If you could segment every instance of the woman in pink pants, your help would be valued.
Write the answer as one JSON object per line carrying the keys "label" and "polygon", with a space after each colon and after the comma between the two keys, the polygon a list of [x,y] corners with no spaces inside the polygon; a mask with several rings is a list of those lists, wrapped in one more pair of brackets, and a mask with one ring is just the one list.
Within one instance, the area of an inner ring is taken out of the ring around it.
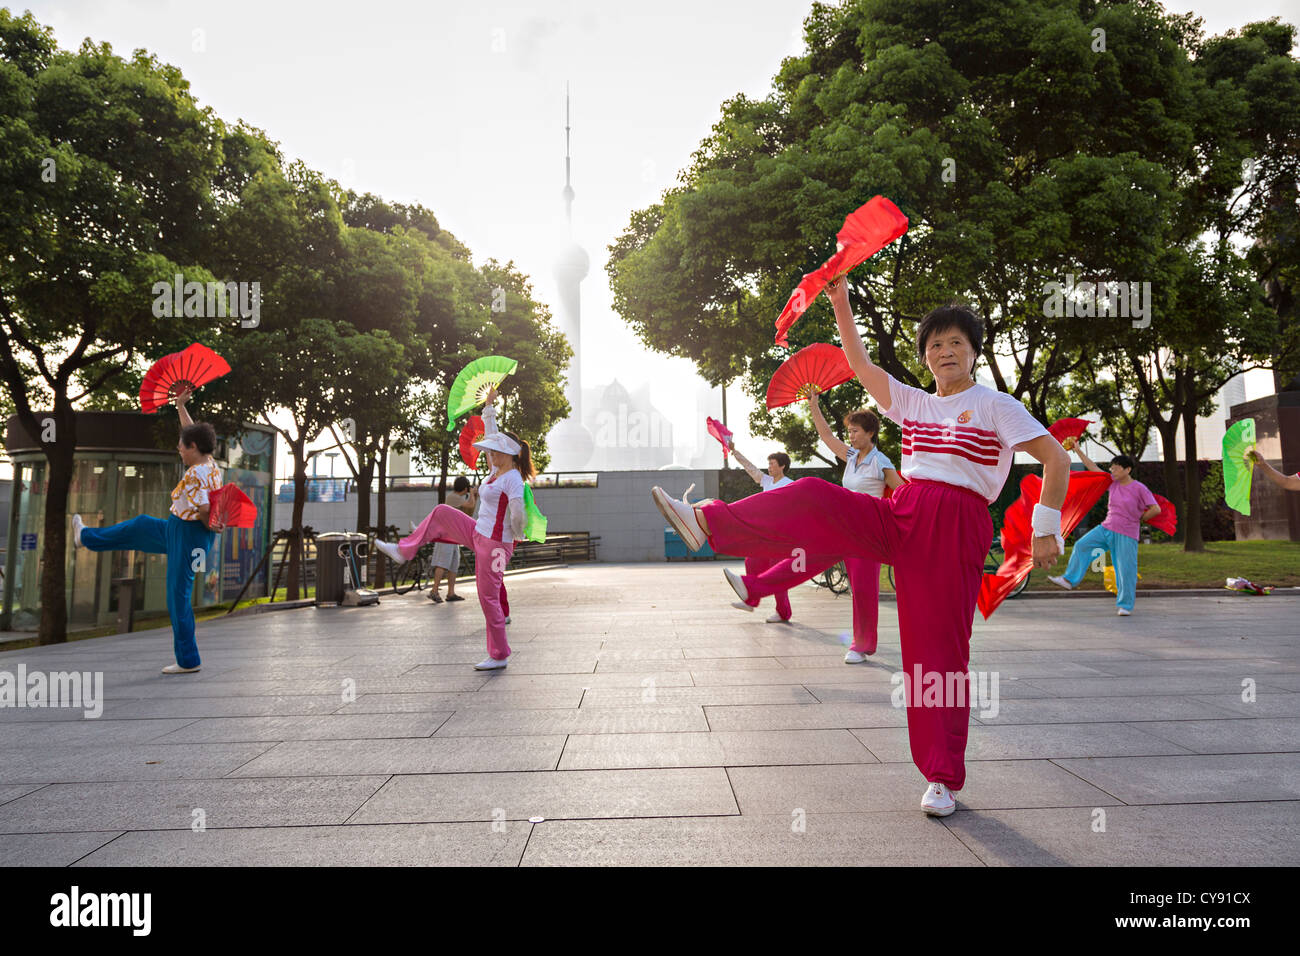
{"label": "woman in pink pants", "polygon": [[[827,285],[848,363],[885,415],[902,425],[902,473],[910,481],[885,501],[813,478],[732,504],[715,501],[694,504],[672,498],[656,487],[652,493],[657,505],[690,548],[709,542],[722,553],[788,558],[805,555],[809,569],[827,567],[843,555],[894,565],[911,757],[929,783],[921,805],[927,815],[946,816],[956,808],[952,792],[962,788],[970,705],[966,688],[971,630],[984,560],[993,532],[988,506],[998,496],[1017,448],[1044,463],[1043,490],[1032,519],[1034,567],[1050,567],[1061,554],[1060,513],[1068,481],[1069,457],[1059,443],[1012,396],[975,384],[972,371],[982,347],[982,321],[966,306],[948,305],[931,311],[917,331],[917,351],[935,378],[935,394],[904,385],[869,360],[850,309],[843,280]],[[935,700],[911,685],[918,669],[926,686],[957,689]],[[731,581],[743,601],[751,598],[748,578]]]}
{"label": "woman in pink pants", "polygon": [[445,541],[472,548],[475,553],[476,588],[486,624],[487,658],[475,665],[476,670],[493,670],[506,667],[511,653],[505,628],[510,612],[505,597],[504,572],[513,552],[515,541],[523,536],[525,523],[524,482],[535,476],[528,443],[496,429],[494,404],[497,391],[492,388],[482,413],[485,429],[484,437],[474,445],[487,453],[491,472],[479,489],[480,508],[477,521],[454,507],[444,504],[438,505],[413,532],[395,545],[376,541],[376,548],[399,564],[410,560],[424,544],[433,541]]}
{"label": "woman in pink pants", "polygon": [[[736,459],[755,482],[760,486],[760,490],[764,492],[792,484],[793,480],[784,474],[792,462],[785,452],[775,452],[768,456],[768,472],[762,472],[736,449],[732,441],[729,446]],[[773,592],[777,612],[766,619],[766,623],[789,623],[792,617],[792,611],[787,590],[777,590]],[[756,576],[767,571],[779,562],[756,556],[745,557],[745,574]],[[751,603],[734,602],[736,607],[752,612],[757,606],[758,600]]]}

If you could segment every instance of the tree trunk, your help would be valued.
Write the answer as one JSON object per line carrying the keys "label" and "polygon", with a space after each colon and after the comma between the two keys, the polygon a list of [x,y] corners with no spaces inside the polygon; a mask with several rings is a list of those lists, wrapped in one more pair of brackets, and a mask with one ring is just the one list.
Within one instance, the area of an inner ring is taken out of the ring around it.
{"label": "tree trunk", "polygon": [[291,528],[287,594],[287,600],[294,601],[299,599],[299,586],[302,564],[305,558],[303,535],[303,514],[307,496],[306,487],[306,470],[305,439],[300,439],[290,445],[294,463],[294,499]]}
{"label": "tree trunk", "polygon": [[[1156,427],[1161,439],[1162,461],[1165,488],[1165,492],[1179,514],[1185,514],[1183,481],[1179,473],[1179,457],[1177,447],[1177,419],[1165,423],[1162,419],[1157,422]],[[1181,540],[1185,532],[1185,522],[1180,521],[1173,540]]]}
{"label": "tree trunk", "polygon": [[[360,462],[356,477],[357,497],[357,508],[356,531],[363,534],[368,532],[370,525],[370,510],[371,486],[375,469],[375,458],[367,446],[358,444],[356,447],[358,456],[364,456]],[[382,531],[382,518],[379,524]]]}
{"label": "tree trunk", "polygon": [[74,455],[76,444],[75,414],[64,398],[56,398],[55,410],[50,416],[54,419],[57,441],[45,445],[47,465],[47,487],[45,499],[43,563],[39,593],[41,611],[38,639],[40,645],[63,643],[67,641],[68,605],[66,590],[67,558],[67,504],[75,466]]}
{"label": "tree trunk", "polygon": [[[450,447],[444,443],[441,454],[441,464],[440,479],[437,490],[438,496],[437,504],[441,504],[445,503],[445,496],[450,463]],[[480,452],[481,456],[486,453]]]}
{"label": "tree trunk", "polygon": [[1183,509],[1183,520],[1178,523],[1185,530],[1184,552],[1201,552],[1205,550],[1202,537],[1199,463],[1196,445],[1196,402],[1190,399],[1182,409],[1184,447],[1185,451],[1185,501]]}
{"label": "tree trunk", "polygon": [[[379,484],[377,503],[377,512],[376,531],[377,537],[385,536],[387,526],[386,503],[387,459],[389,441],[386,436],[380,443],[377,456],[378,460]],[[375,588],[385,587],[387,558],[378,553],[376,564],[376,573]]]}

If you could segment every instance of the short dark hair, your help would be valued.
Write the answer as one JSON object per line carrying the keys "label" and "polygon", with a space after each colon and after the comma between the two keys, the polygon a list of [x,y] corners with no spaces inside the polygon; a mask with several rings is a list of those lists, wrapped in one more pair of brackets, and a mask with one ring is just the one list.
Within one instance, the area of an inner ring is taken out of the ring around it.
{"label": "short dark hair", "polygon": [[851,424],[855,424],[863,431],[869,433],[874,437],[878,436],[880,425],[879,419],[874,412],[867,409],[860,409],[846,415],[843,420],[846,427]]}
{"label": "short dark hair", "polygon": [[214,429],[209,423],[201,422],[183,427],[180,434],[180,439],[183,445],[196,447],[202,454],[211,454],[215,451],[217,438]]}
{"label": "short dark hair", "polygon": [[1114,456],[1111,463],[1119,465],[1132,471],[1135,466],[1134,460],[1129,456],[1125,454],[1119,454]]}
{"label": "short dark hair", "polygon": [[923,318],[918,328],[916,339],[917,354],[921,361],[925,363],[927,339],[933,334],[941,333],[955,328],[965,335],[977,357],[982,353],[983,323],[978,314],[969,306],[959,302],[950,302],[931,311]]}
{"label": "short dark hair", "polygon": [[768,461],[774,460],[779,464],[784,472],[790,468],[791,460],[787,454],[783,452],[778,452],[768,455]]}
{"label": "short dark hair", "polygon": [[467,477],[462,475],[455,478],[453,485],[453,490],[459,493],[462,493],[469,489],[470,483]]}

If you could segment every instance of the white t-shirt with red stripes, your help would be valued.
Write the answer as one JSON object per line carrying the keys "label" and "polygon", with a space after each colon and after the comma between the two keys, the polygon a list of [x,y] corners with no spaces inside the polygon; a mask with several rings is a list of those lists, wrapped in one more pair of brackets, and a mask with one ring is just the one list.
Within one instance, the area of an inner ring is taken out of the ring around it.
{"label": "white t-shirt with red stripes", "polygon": [[1007,477],[1016,447],[1049,432],[1018,400],[1008,394],[977,384],[954,395],[941,397],[899,382],[891,376],[889,384],[892,407],[883,413],[902,426],[902,451],[900,473],[909,479],[933,480],[974,490],[992,503],[998,496]]}
{"label": "white t-shirt with red stripes", "polygon": [[512,543],[513,537],[509,517],[509,500],[524,500],[524,481],[518,469],[511,467],[480,486],[479,499],[479,514],[474,530],[483,536],[505,543]]}

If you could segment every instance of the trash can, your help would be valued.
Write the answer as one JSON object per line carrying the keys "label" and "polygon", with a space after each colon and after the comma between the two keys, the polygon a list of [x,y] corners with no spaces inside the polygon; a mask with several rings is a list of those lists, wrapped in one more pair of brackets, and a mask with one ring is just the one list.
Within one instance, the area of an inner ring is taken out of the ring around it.
{"label": "trash can", "polygon": [[365,534],[345,532],[327,532],[316,535],[317,566],[315,604],[341,604],[346,588],[358,586],[351,581],[347,565],[351,560],[352,549],[367,540]]}

